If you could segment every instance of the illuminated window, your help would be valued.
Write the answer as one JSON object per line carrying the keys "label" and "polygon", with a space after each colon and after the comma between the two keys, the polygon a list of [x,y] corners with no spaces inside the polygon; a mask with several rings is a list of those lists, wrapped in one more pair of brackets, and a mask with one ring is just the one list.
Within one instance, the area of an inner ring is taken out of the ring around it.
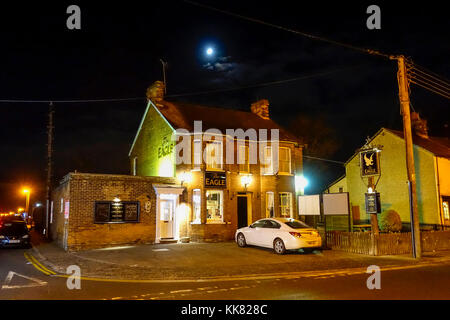
{"label": "illuminated window", "polygon": [[266,174],[270,175],[273,174],[273,164],[272,151],[272,147],[270,146],[266,146],[264,149],[264,160],[262,165],[263,167],[263,173]]}
{"label": "illuminated window", "polygon": [[279,173],[290,174],[291,172],[291,151],[289,148],[281,147],[279,149]]}
{"label": "illuminated window", "polygon": [[268,218],[272,218],[275,216],[274,213],[274,193],[272,192],[266,192],[266,217]]}
{"label": "illuminated window", "polygon": [[210,223],[219,222],[223,222],[223,192],[218,190],[210,190],[206,192],[206,196],[207,218],[207,222]]}
{"label": "illuminated window", "polygon": [[448,201],[443,201],[443,207],[444,219],[446,220],[450,220],[449,203]]}
{"label": "illuminated window", "polygon": [[246,173],[250,172],[249,159],[249,147],[244,145],[240,145],[239,148],[238,158],[239,170],[241,172],[246,172]]}
{"label": "illuminated window", "polygon": [[201,140],[194,140],[193,145],[193,168],[199,170],[201,166],[202,160],[202,147]]}
{"label": "illuminated window", "polygon": [[281,217],[292,217],[292,194],[289,192],[281,192],[279,193],[280,207],[280,213]]}
{"label": "illuminated window", "polygon": [[197,223],[200,224],[201,222],[201,190],[199,189],[194,189],[193,192],[193,223]]}
{"label": "illuminated window", "polygon": [[206,146],[206,164],[207,170],[218,170],[222,169],[223,161],[223,154],[222,141],[215,141],[208,143]]}

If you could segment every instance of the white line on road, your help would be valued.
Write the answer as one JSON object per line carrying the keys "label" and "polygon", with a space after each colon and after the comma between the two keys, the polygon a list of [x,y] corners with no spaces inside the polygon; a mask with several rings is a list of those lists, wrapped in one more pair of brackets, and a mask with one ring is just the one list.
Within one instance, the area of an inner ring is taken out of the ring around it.
{"label": "white line on road", "polygon": [[[44,286],[48,283],[39,279],[30,277],[23,275],[17,273],[12,271],[9,271],[9,272],[5,279],[4,283],[1,288],[2,289],[14,289],[32,287]],[[14,276],[18,276],[34,282],[33,284],[21,285],[8,285],[12,282],[11,281]]]}

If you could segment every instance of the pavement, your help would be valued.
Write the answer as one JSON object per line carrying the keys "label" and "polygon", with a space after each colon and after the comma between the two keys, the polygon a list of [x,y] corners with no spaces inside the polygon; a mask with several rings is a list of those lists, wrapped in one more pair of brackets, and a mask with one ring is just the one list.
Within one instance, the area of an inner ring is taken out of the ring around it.
{"label": "pavement", "polygon": [[65,275],[68,266],[73,265],[79,266],[83,277],[88,278],[146,282],[197,281],[217,281],[249,279],[258,280],[282,277],[286,278],[333,274],[337,274],[351,270],[361,274],[366,272],[368,266],[376,265],[386,270],[394,270],[398,269],[450,263],[450,252],[446,251],[430,253],[425,253],[422,259],[416,260],[407,255],[389,256],[367,256],[331,250],[315,251],[313,253],[293,252],[283,255],[274,254],[272,250],[255,247],[239,248],[234,242],[212,243],[186,243],[124,246],[73,252],[66,252],[52,243],[45,242],[41,238],[34,236],[33,245],[29,255],[37,261],[37,265],[49,273]]}

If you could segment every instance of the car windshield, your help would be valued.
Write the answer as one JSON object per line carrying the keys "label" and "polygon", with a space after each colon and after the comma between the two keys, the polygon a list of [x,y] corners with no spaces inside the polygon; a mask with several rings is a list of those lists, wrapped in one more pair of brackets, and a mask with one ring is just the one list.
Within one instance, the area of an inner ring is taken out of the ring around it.
{"label": "car windshield", "polygon": [[21,221],[4,221],[0,222],[0,234],[8,236],[11,235],[17,235],[19,236],[24,235],[28,233],[28,230],[25,222]]}
{"label": "car windshield", "polygon": [[296,229],[305,228],[309,228],[311,227],[301,221],[295,220],[291,220],[293,221],[289,221],[283,222],[290,227]]}

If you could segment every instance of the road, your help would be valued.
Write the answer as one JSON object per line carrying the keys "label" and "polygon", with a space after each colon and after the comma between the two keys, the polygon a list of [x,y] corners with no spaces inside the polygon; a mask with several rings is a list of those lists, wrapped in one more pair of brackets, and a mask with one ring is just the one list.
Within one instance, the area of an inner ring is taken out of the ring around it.
{"label": "road", "polygon": [[369,290],[365,283],[370,274],[355,273],[350,269],[339,274],[317,274],[316,276],[300,277],[289,279],[279,278],[252,280],[201,282],[172,282],[162,283],[116,282],[92,280],[81,280],[81,289],[69,290],[66,285],[67,278],[47,275],[37,269],[25,256],[31,250],[19,249],[1,249],[0,254],[0,299],[66,299],[70,300],[85,299],[100,299],[115,300],[134,299],[155,300],[159,299],[192,300],[223,300],[264,299],[273,300],[357,299],[450,299],[450,264],[431,265],[404,269],[386,270],[381,269],[381,289]]}

